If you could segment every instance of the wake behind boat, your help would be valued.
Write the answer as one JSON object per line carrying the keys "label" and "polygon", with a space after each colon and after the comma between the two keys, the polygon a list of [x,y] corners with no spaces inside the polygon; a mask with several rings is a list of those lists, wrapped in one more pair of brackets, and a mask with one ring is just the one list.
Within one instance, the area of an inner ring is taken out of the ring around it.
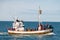
{"label": "wake behind boat", "polygon": [[38,28],[34,30],[35,29],[26,29],[24,28],[24,24],[22,20],[20,20],[16,19],[13,24],[13,28],[9,28],[8,31],[9,34],[13,34],[26,35],[33,35],[31,34],[39,35],[37,34],[41,35],[39,34],[45,34],[53,32],[53,28],[52,25],[47,25],[49,24],[44,25],[40,22],[40,18],[41,10],[39,10],[39,15],[38,20],[39,18],[39,23],[37,27],[38,27]]}

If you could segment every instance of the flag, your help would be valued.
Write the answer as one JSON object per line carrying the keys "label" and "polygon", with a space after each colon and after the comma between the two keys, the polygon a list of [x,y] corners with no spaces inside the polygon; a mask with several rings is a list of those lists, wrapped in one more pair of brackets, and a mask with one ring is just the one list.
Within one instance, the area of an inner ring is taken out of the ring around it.
{"label": "flag", "polygon": [[39,10],[39,14],[42,14],[42,10]]}

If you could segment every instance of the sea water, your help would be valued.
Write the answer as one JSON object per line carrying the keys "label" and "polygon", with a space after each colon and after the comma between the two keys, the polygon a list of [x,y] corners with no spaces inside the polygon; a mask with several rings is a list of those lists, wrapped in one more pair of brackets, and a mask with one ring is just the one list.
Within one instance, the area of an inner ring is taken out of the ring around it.
{"label": "sea water", "polygon": [[[0,21],[0,40],[60,40],[60,22],[42,22],[42,24],[45,24],[43,25],[48,24],[49,24],[53,26],[53,30],[54,34],[52,35],[9,35],[7,31],[9,27],[10,29],[12,26],[13,21]],[[24,24],[25,26],[24,27],[25,29],[28,28],[34,29],[38,27],[38,22],[33,22],[27,21],[29,22],[25,21]]]}

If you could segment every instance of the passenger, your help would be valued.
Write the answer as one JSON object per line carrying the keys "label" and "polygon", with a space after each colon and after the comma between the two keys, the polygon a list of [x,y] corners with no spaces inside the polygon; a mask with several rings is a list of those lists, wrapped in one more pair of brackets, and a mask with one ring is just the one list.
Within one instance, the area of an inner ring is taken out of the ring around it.
{"label": "passenger", "polygon": [[32,29],[29,30],[32,31]]}
{"label": "passenger", "polygon": [[48,24],[45,24],[44,27],[44,29],[48,29]]}
{"label": "passenger", "polygon": [[38,31],[42,30],[41,29],[41,26],[38,26]]}
{"label": "passenger", "polygon": [[49,25],[49,28],[52,29],[53,29],[52,25]]}
{"label": "passenger", "polygon": [[52,25],[47,24],[43,27],[45,27],[45,29],[53,29]]}
{"label": "passenger", "polygon": [[47,28],[45,24],[44,26],[44,30]]}
{"label": "passenger", "polygon": [[30,28],[28,28],[27,31],[30,31]]}
{"label": "passenger", "polygon": [[31,30],[34,31],[34,29]]}
{"label": "passenger", "polygon": [[44,26],[46,30],[47,29],[49,28],[49,24],[47,24]]}
{"label": "passenger", "polygon": [[40,26],[38,28],[39,32],[41,30],[44,30],[44,28],[42,24],[40,24]]}
{"label": "passenger", "polygon": [[12,30],[15,30],[15,28],[12,28]]}

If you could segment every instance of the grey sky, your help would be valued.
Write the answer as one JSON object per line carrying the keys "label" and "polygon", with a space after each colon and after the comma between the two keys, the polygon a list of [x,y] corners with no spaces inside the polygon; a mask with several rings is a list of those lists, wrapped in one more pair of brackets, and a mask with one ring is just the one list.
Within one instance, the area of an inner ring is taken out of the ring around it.
{"label": "grey sky", "polygon": [[13,20],[13,17],[17,17],[23,20],[28,21],[37,21],[38,20],[37,15],[38,17],[38,13],[39,5],[42,10],[42,14],[41,17],[42,21],[60,21],[59,17],[60,19],[60,0],[0,0],[0,21],[8,21],[6,20],[10,21],[8,20]]}

